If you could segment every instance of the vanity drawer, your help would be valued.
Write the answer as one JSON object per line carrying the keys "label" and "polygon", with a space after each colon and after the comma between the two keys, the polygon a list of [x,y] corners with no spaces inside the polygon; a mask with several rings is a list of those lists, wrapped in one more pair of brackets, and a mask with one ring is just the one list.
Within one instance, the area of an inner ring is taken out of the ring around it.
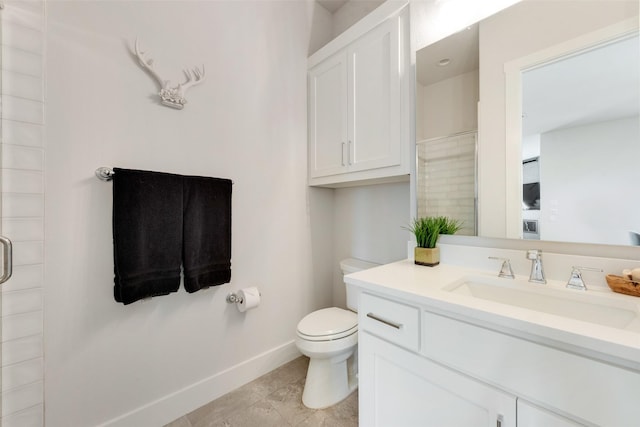
{"label": "vanity drawer", "polygon": [[420,340],[420,312],[419,308],[395,301],[375,296],[364,292],[360,297],[360,303],[358,311],[359,320],[359,328],[388,341],[411,350],[418,351]]}
{"label": "vanity drawer", "polygon": [[518,337],[509,335],[452,318],[425,311],[422,315],[425,346],[421,353],[427,357],[489,384],[496,384],[523,399],[533,401],[538,405],[553,412],[562,412],[564,416],[589,421],[589,425],[612,426],[636,426],[640,417],[640,407],[637,403],[640,392],[640,372],[617,366]]}

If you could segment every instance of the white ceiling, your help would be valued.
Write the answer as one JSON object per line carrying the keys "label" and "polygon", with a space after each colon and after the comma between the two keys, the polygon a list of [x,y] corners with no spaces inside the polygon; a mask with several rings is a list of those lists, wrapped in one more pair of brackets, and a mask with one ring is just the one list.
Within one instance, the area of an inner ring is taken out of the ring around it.
{"label": "white ceiling", "polygon": [[317,4],[318,3],[330,12],[333,13],[339,9],[350,0],[316,0]]}
{"label": "white ceiling", "polygon": [[[418,51],[416,57],[417,81],[424,86],[425,86],[460,75],[479,68],[479,51],[478,30],[479,24],[475,24],[467,28],[428,46]],[[438,66],[438,61],[446,58],[450,59],[450,64],[444,67]]]}
{"label": "white ceiling", "polygon": [[523,73],[523,135],[539,134],[550,130],[625,117],[637,116],[640,112],[640,45],[637,33],[636,36],[603,46]]}

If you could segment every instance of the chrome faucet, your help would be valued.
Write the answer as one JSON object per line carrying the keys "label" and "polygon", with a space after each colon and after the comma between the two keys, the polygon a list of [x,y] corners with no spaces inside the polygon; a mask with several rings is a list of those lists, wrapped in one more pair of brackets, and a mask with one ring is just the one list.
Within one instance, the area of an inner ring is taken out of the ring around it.
{"label": "chrome faucet", "polygon": [[526,255],[528,259],[532,261],[532,266],[529,281],[535,283],[546,284],[547,282],[544,274],[542,262],[542,250],[528,250]]}
{"label": "chrome faucet", "polygon": [[604,270],[597,268],[581,267],[573,266],[572,265],[572,269],[570,277],[566,285],[567,288],[579,290],[586,291],[587,289],[582,277],[582,270],[602,272]]}
{"label": "chrome faucet", "polygon": [[511,267],[510,260],[507,258],[494,257],[490,256],[489,259],[491,259],[503,261],[501,268],[501,269],[498,275],[499,277],[508,278],[512,279],[515,278]]}

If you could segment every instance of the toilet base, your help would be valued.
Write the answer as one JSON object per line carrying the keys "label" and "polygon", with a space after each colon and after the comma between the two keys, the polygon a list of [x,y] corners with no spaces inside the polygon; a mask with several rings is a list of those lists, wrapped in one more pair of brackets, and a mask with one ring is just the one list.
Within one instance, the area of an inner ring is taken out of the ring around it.
{"label": "toilet base", "polygon": [[348,397],[351,393],[357,389],[358,382],[355,364],[356,357],[353,353],[351,356],[347,355],[343,355],[333,358],[326,358],[322,359],[314,358],[310,358],[302,399],[304,405],[309,408],[314,409],[322,409],[332,406]]}

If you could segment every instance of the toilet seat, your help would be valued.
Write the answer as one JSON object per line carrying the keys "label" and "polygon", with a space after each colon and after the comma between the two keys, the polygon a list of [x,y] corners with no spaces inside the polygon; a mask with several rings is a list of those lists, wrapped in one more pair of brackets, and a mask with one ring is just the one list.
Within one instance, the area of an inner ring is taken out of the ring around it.
{"label": "toilet seat", "polygon": [[303,318],[298,324],[297,329],[297,333],[300,338],[310,341],[326,341],[335,340],[349,336],[357,332],[357,314],[350,311],[335,307],[331,307],[313,312]]}

